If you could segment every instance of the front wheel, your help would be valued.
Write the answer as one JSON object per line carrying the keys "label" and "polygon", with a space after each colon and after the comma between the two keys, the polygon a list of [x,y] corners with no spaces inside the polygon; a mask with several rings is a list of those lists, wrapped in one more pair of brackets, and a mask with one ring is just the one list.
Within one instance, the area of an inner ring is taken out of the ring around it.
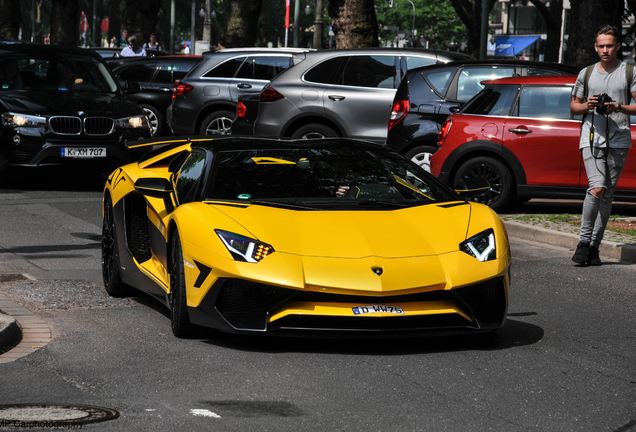
{"label": "front wheel", "polygon": [[107,198],[105,204],[102,231],[101,245],[102,251],[102,273],[105,290],[110,296],[117,297],[122,297],[131,294],[131,287],[122,282],[120,270],[120,263],[117,239],[117,233],[111,199]]}
{"label": "front wheel", "polygon": [[515,187],[513,177],[510,171],[503,163],[496,159],[485,156],[479,156],[466,161],[459,167],[454,176],[452,185],[456,189],[463,189],[465,185],[478,184],[484,184],[488,185],[488,190],[476,196],[473,200],[490,206],[495,211],[499,212],[507,208],[513,199]]}
{"label": "front wheel", "polygon": [[292,139],[320,139],[332,137],[337,137],[338,133],[333,129],[323,124],[317,123],[312,123],[302,126],[292,133]]}
{"label": "front wheel", "polygon": [[429,145],[420,145],[411,149],[404,154],[405,157],[425,170],[425,171],[430,172],[431,170],[430,166],[432,154],[437,151],[437,147]]}
{"label": "front wheel", "polygon": [[170,292],[168,295],[168,301],[170,309],[171,323],[172,333],[179,338],[185,338],[193,335],[193,325],[190,323],[187,309],[186,288],[183,258],[179,234],[175,231],[171,244],[170,288]]}

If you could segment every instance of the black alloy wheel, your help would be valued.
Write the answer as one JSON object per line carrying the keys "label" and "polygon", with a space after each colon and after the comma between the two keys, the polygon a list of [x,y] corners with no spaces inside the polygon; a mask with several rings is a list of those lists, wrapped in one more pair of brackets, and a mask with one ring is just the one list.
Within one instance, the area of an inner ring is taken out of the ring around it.
{"label": "black alloy wheel", "polygon": [[186,338],[192,336],[195,327],[190,323],[187,308],[186,292],[184,268],[183,256],[181,247],[179,234],[176,230],[171,241],[170,274],[170,292],[168,295],[168,300],[170,311],[172,333],[179,338]]}
{"label": "black alloy wheel", "polygon": [[199,132],[202,135],[210,136],[219,135],[231,135],[231,127],[234,120],[234,113],[224,110],[218,110],[206,116],[201,125]]}
{"label": "black alloy wheel", "polygon": [[497,212],[499,212],[507,208],[513,198],[515,186],[511,172],[503,163],[496,159],[485,156],[479,156],[465,161],[456,171],[453,181],[453,188],[460,189],[466,185],[486,183],[490,188],[485,192],[480,194],[471,200],[487,205]]}
{"label": "black alloy wheel", "polygon": [[105,290],[110,296],[117,297],[123,297],[131,294],[131,288],[121,281],[120,264],[117,239],[117,235],[111,199],[108,197],[105,203],[103,220],[101,244],[102,254],[102,273]]}
{"label": "black alloy wheel", "polygon": [[323,124],[317,123],[310,123],[302,126],[293,132],[291,138],[296,139],[321,139],[338,136],[337,132],[330,127]]}

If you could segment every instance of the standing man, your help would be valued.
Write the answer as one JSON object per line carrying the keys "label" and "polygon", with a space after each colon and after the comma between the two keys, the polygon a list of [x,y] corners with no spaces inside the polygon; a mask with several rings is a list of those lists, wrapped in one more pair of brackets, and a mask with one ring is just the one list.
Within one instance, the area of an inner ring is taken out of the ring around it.
{"label": "standing man", "polygon": [[[572,259],[578,265],[600,265],[599,248],[610,215],[614,191],[624,165],[631,142],[629,115],[636,114],[636,104],[630,104],[630,99],[636,99],[636,78],[633,65],[629,65],[618,58],[620,47],[620,32],[615,26],[605,25],[597,30],[594,47],[601,61],[581,70],[574,86],[570,105],[571,113],[583,115],[579,148],[583,159],[588,180],[588,188],[583,205],[580,232],[580,240]],[[599,101],[599,96],[608,95],[612,101]]]}
{"label": "standing man", "polygon": [[144,49],[140,44],[136,36],[132,36],[128,38],[128,46],[127,46],[121,50],[120,55],[122,57],[145,56],[147,55]]}
{"label": "standing man", "polygon": [[80,36],[80,44],[83,48],[88,46],[87,34],[88,30],[88,20],[85,11],[82,10],[80,14],[79,30]]}

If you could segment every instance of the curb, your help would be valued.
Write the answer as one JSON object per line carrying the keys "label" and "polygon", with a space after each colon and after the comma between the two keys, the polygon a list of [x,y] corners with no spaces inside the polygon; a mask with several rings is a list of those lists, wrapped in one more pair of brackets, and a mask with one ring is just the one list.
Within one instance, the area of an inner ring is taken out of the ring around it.
{"label": "curb", "polygon": [[[567,248],[571,250],[575,249],[579,241],[578,235],[569,233],[565,233],[536,226],[524,224],[512,221],[504,221],[507,232],[510,237]],[[625,244],[606,241],[601,242],[600,253],[601,256],[627,264],[636,264],[636,244]]]}
{"label": "curb", "polygon": [[21,329],[14,318],[1,312],[0,313],[0,354],[8,351],[17,345],[20,341],[22,337]]}
{"label": "curb", "polygon": [[[51,329],[47,323],[37,316],[33,315],[29,310],[14,302],[7,297],[0,290],[0,308],[3,312],[0,317],[7,317],[7,321],[13,321],[20,337],[15,345],[5,352],[0,351],[0,364],[9,363],[26,356],[45,346],[51,341],[52,337]],[[12,330],[0,332],[0,346],[5,344],[5,336],[10,335]]]}

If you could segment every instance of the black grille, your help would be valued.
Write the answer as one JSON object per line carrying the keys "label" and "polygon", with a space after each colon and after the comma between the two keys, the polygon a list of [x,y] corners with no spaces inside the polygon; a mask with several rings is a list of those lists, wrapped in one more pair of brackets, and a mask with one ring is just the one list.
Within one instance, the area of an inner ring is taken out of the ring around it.
{"label": "black grille", "polygon": [[84,130],[87,135],[107,135],[112,132],[114,123],[112,119],[107,117],[89,117],[84,120]]}
{"label": "black grille", "polygon": [[51,129],[54,133],[60,134],[73,135],[77,135],[81,133],[81,121],[78,117],[66,116],[57,116],[50,118],[49,122]]}
{"label": "black grille", "polygon": [[465,287],[455,289],[454,293],[467,308],[472,316],[475,317],[480,327],[489,327],[501,325],[505,319],[507,308],[507,304],[506,291],[503,278],[495,278],[480,283]]}

